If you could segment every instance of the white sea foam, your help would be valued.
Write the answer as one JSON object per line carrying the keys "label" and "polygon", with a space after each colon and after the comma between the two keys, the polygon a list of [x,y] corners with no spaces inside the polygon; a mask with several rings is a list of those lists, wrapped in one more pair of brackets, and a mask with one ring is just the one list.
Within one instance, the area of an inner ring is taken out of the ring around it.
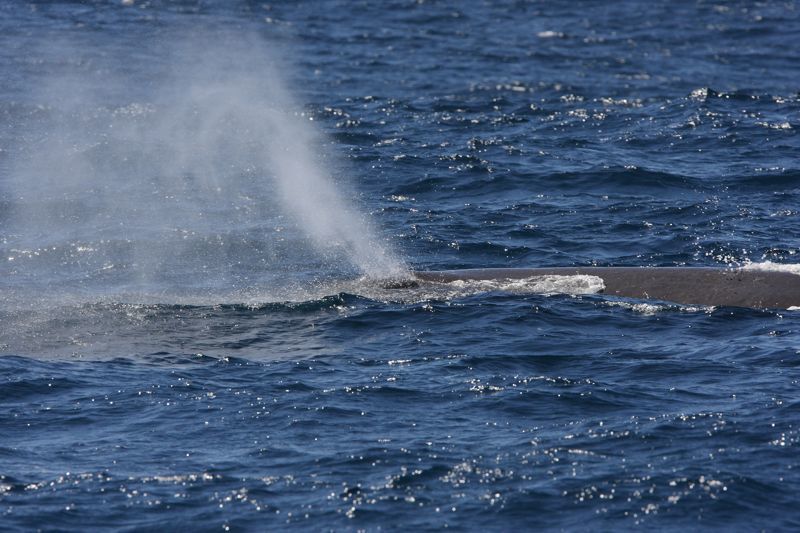
{"label": "white sea foam", "polygon": [[800,275],[800,264],[788,264],[776,263],[769,261],[757,263],[748,263],[740,267],[744,270],[773,271],[771,272],[783,272]]}
{"label": "white sea foam", "polygon": [[620,307],[647,316],[652,316],[662,312],[671,311],[676,311],[686,313],[712,313],[716,308],[712,306],[706,306],[660,303],[656,304],[641,302],[613,301],[608,301],[603,303],[610,307]]}
{"label": "white sea foam", "polygon": [[344,291],[380,301],[390,301],[410,303],[432,300],[442,300],[447,301],[492,292],[520,295],[530,295],[534,294],[551,295],[559,294],[572,295],[594,294],[602,292],[605,287],[601,277],[588,275],[548,275],[517,279],[465,280],[458,280],[447,283],[419,281],[400,288],[388,288],[379,282],[365,278],[339,286]]}
{"label": "white sea foam", "polygon": [[519,294],[592,294],[601,292],[605,287],[603,279],[597,276],[587,275],[547,275],[518,279],[470,280],[457,280],[445,285],[458,290],[478,291],[480,292],[497,291]]}
{"label": "white sea foam", "polygon": [[537,33],[537,37],[543,39],[558,38],[562,38],[566,35],[561,32],[550,30],[544,30],[546,31],[541,31]]}

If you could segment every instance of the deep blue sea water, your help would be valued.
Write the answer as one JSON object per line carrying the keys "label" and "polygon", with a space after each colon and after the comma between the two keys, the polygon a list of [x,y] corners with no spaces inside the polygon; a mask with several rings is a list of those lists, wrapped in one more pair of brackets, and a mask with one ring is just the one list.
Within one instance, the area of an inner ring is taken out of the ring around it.
{"label": "deep blue sea water", "polygon": [[[800,528],[800,312],[687,306],[584,295],[541,294],[501,287],[388,289],[360,277],[351,241],[367,242],[417,269],[593,265],[706,266],[800,262],[800,4],[794,1],[733,2],[315,1],[53,1],[0,3],[0,530],[369,530],[388,529],[539,530],[695,529],[792,531]],[[358,212],[341,224],[321,214],[345,212],[328,190],[300,178],[318,172]],[[317,221],[330,242],[319,244],[308,231]]]}

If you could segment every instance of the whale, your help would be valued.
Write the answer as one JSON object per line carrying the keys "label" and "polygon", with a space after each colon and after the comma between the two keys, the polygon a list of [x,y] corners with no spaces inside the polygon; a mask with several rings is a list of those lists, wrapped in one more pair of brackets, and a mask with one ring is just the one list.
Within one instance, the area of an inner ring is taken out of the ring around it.
{"label": "whale", "polygon": [[604,281],[600,295],[641,300],[654,300],[687,305],[743,307],[761,309],[787,309],[800,306],[800,276],[791,272],[742,268],[684,267],[552,267],[548,268],[489,268],[433,271],[414,271],[413,276],[417,281],[433,283],[451,283],[456,281],[489,280],[515,280],[548,276],[571,276],[575,275],[596,276]]}

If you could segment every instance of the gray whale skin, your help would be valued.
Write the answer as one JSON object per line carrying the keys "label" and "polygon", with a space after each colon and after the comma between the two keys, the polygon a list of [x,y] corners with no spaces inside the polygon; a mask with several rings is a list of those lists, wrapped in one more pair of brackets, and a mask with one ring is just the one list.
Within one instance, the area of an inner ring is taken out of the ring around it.
{"label": "gray whale skin", "polygon": [[538,276],[562,275],[586,275],[597,276],[603,280],[605,287],[601,294],[636,299],[669,301],[681,304],[715,306],[731,306],[755,308],[786,308],[800,306],[800,275],[784,272],[750,269],[726,269],[699,267],[555,267],[551,268],[497,268],[430,271],[417,271],[412,275],[420,281],[445,283],[460,280],[520,279]]}

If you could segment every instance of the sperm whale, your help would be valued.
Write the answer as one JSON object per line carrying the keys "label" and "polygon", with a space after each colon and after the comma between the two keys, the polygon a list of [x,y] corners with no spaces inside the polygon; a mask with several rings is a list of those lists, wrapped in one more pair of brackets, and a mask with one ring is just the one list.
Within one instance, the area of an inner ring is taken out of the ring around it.
{"label": "sperm whale", "polygon": [[521,279],[549,276],[589,275],[601,278],[604,286],[602,294],[619,297],[647,300],[657,300],[689,305],[726,306],[757,308],[787,308],[800,306],[800,275],[786,272],[750,269],[725,269],[705,267],[554,267],[550,268],[498,268],[428,271],[418,271],[413,274],[418,281],[441,283],[475,280]]}

